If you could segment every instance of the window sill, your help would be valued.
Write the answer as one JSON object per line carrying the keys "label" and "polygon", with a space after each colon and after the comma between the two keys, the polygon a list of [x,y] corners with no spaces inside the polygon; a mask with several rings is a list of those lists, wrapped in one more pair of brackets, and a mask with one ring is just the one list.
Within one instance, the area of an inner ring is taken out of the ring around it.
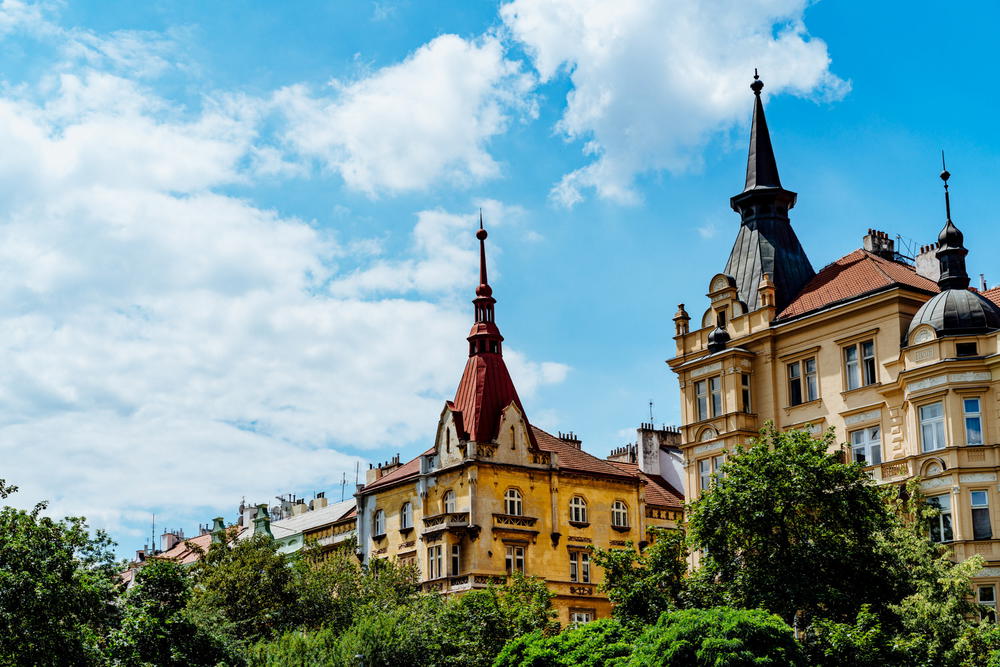
{"label": "window sill", "polygon": [[846,397],[851,394],[857,393],[867,389],[876,389],[882,386],[881,382],[876,382],[871,384],[865,385],[852,389],[846,389],[840,392],[843,397]]}
{"label": "window sill", "polygon": [[404,537],[409,535],[409,534],[413,532],[413,527],[407,527],[403,528],[400,528],[399,531],[400,535],[404,536]]}
{"label": "window sill", "polygon": [[822,405],[822,397],[792,405],[787,405],[785,408],[786,413],[792,410],[806,406],[813,406]]}
{"label": "window sill", "polygon": [[384,533],[376,534],[372,535],[371,538],[372,539],[376,541],[382,540],[386,538],[386,533],[382,532]]}
{"label": "window sill", "polygon": [[585,528],[590,526],[590,522],[584,522],[568,521],[569,525],[570,525],[576,528]]}
{"label": "window sill", "polygon": [[614,530],[618,532],[622,532],[622,533],[631,531],[631,527],[629,526],[621,526],[613,525],[612,523],[611,527],[613,531]]}

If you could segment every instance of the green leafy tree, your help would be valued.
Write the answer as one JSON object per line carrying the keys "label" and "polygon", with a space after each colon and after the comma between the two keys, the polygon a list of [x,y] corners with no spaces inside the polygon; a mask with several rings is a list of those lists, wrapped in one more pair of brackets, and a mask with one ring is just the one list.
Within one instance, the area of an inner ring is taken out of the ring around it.
{"label": "green leafy tree", "polygon": [[[115,563],[110,539],[101,531],[91,534],[83,518],[52,519],[41,515],[47,504],[41,502],[28,511],[5,506],[0,511],[0,665],[86,665],[100,663],[103,638],[115,621]],[[0,480],[0,498],[6,498],[18,489]]]}
{"label": "green leafy tree", "polygon": [[202,627],[215,629],[233,643],[242,646],[247,646],[261,639],[270,638],[297,627],[301,618],[293,571],[287,558],[277,551],[276,542],[264,535],[255,535],[249,539],[237,542],[233,545],[219,544],[212,545],[204,557],[192,568],[193,587],[189,610],[192,618]]}
{"label": "green leafy tree", "polygon": [[604,570],[604,580],[601,586],[614,606],[613,611],[616,618],[628,623],[650,624],[655,622],[662,612],[681,607],[685,575],[688,565],[684,534],[678,530],[654,529],[655,540],[640,553],[630,541],[625,549],[593,549],[593,562]]}
{"label": "green leafy tree", "polygon": [[647,628],[635,642],[635,650],[622,667],[791,667],[805,664],[801,650],[794,638],[792,629],[777,616],[758,609],[737,609],[719,607],[708,609],[687,609],[664,613],[656,624]]}
{"label": "green leafy tree", "polygon": [[493,663],[494,667],[602,667],[622,664],[632,652],[637,631],[613,618],[599,620],[585,624],[571,626],[555,636],[545,636],[540,629],[509,641]]}
{"label": "green leafy tree", "polygon": [[689,527],[694,545],[702,550],[702,576],[713,583],[732,607],[765,608],[802,628],[815,616],[851,623],[864,603],[877,608],[900,598],[898,564],[886,547],[886,536],[895,525],[884,494],[858,465],[842,463],[831,433],[817,439],[802,431],[778,432],[769,424],[748,447],[738,448],[723,469],[712,490],[691,503]]}
{"label": "green leafy tree", "polygon": [[190,583],[183,567],[175,562],[161,559],[152,559],[137,572],[135,585],[122,597],[123,609],[121,627],[111,634],[109,653],[114,664],[133,666],[146,665],[171,666],[212,666],[224,661],[231,663],[236,660],[223,649],[222,644],[186,617],[185,609],[191,594]]}

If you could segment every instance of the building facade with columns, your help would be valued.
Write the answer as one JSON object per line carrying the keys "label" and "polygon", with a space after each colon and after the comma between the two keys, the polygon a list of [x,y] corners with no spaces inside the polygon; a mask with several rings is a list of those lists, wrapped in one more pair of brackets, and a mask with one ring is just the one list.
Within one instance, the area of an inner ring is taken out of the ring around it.
{"label": "building facade with columns", "polygon": [[864,464],[877,481],[898,484],[917,476],[928,499],[942,509],[930,538],[951,545],[957,560],[980,554],[988,561],[976,582],[978,600],[994,606],[1000,581],[1000,359],[996,345],[1000,328],[1000,288],[972,290],[965,264],[965,239],[951,218],[948,172],[944,170],[944,228],[937,211],[926,214],[928,234],[940,228],[936,241],[921,247],[915,257],[903,256],[887,232],[867,229],[860,248],[815,271],[788,217],[798,195],[781,185],[760,94],[763,85],[755,76],[753,113],[745,189],[729,201],[741,220],[732,251],[721,272],[707,278],[708,305],[694,324],[683,303],[674,318],[676,354],[668,363],[680,382],[686,491],[693,498],[711,485],[712,476],[735,445],[753,438],[768,419],[779,429],[805,428],[817,434],[832,427],[848,459]]}
{"label": "building facade with columns", "polygon": [[651,527],[676,527],[683,510],[679,431],[643,424],[636,444],[617,449],[608,460],[587,453],[574,433],[550,434],[531,423],[503,359],[503,338],[496,323],[493,293],[487,279],[485,229],[479,228],[480,277],[474,301],[474,323],[467,339],[468,359],[453,400],[444,402],[428,450],[404,464],[399,457],[369,470],[365,485],[356,493],[358,547],[364,563],[387,557],[416,566],[425,589],[454,595],[501,581],[515,571],[546,580],[562,623],[583,622],[610,615],[610,602],[597,590],[603,575],[590,561],[590,545],[605,548],[649,541]]}

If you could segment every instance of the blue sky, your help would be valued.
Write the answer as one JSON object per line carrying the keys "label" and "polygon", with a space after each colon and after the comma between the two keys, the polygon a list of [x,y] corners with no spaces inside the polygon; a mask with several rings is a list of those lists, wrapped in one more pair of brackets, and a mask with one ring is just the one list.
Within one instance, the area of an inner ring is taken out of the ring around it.
{"label": "blue sky", "polygon": [[742,185],[754,66],[765,81],[767,112],[784,186],[800,193],[792,222],[816,269],[857,247],[870,226],[921,244],[932,240],[943,222],[938,151],[947,150],[955,218],[971,246],[970,272],[1000,282],[988,252],[1000,239],[990,209],[991,181],[1000,170],[991,29],[998,12],[991,3],[964,3],[960,10],[918,1],[902,12],[886,4],[786,0],[698,3],[633,0],[613,4],[550,0],[498,2],[70,2],[0,2],[0,339],[0,475],[22,487],[17,503],[50,499],[53,513],[85,514],[119,540],[123,554],[143,544],[152,512],[165,524],[189,530],[219,513],[231,518],[242,496],[255,503],[285,492],[339,494],[339,480],[360,462],[412,456],[429,445],[442,401],[451,397],[462,371],[475,277],[473,223],[481,205],[489,228],[491,273],[508,359],[530,418],[544,428],[575,431],[597,455],[630,440],[653,399],[656,422],[673,423],[678,415],[676,384],[663,362],[673,353],[671,317],[681,301],[700,314],[707,280],[723,268],[738,222],[727,201]]}

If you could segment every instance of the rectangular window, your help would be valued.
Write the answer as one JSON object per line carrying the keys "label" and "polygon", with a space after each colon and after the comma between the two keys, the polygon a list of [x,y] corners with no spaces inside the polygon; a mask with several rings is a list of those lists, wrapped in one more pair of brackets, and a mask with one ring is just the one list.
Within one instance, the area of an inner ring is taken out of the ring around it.
{"label": "rectangular window", "polygon": [[961,357],[976,356],[978,353],[976,342],[958,342],[956,345],[956,356]]}
{"label": "rectangular window", "polygon": [[881,463],[881,454],[880,427],[876,426],[850,432],[850,436],[854,462],[867,466],[876,465]]}
{"label": "rectangular window", "polygon": [[711,401],[711,405],[712,417],[716,417],[723,414],[721,384],[721,377],[713,377],[708,380],[709,384],[709,390]]}
{"label": "rectangular window", "polygon": [[982,424],[980,398],[965,398],[963,401],[963,407],[965,431],[966,445],[983,445]]}
{"label": "rectangular window", "polygon": [[942,401],[919,407],[919,414],[922,448],[924,452],[934,451],[945,447],[944,416]]}
{"label": "rectangular window", "polygon": [[847,389],[851,390],[870,385],[875,384],[877,380],[874,341],[868,340],[844,348],[845,375]]}
{"label": "rectangular window", "polygon": [[570,623],[577,624],[588,623],[594,620],[595,614],[594,610],[571,610],[570,615]]}
{"label": "rectangular window", "polygon": [[788,364],[789,404],[794,406],[802,403],[816,400],[819,396],[817,375],[815,358],[810,358]]}
{"label": "rectangular window", "polygon": [[992,585],[984,585],[977,588],[977,602],[987,609],[981,610],[981,619],[992,623],[996,623],[996,602],[995,587]]}
{"label": "rectangular window", "polygon": [[570,581],[578,583],[590,583],[590,562],[589,553],[580,551],[572,551],[569,553],[570,565]]}
{"label": "rectangular window", "polygon": [[930,530],[931,540],[935,542],[949,542],[953,540],[951,498],[949,494],[944,494],[927,498],[928,505],[938,510],[939,514],[931,519],[930,524]]}
{"label": "rectangular window", "polygon": [[443,576],[443,550],[441,545],[436,545],[428,548],[427,552],[428,560],[428,578],[432,580]]}
{"label": "rectangular window", "polygon": [[989,513],[988,498],[987,491],[984,490],[970,491],[970,496],[972,511],[973,539],[977,540],[992,539],[992,531]]}
{"label": "rectangular window", "polygon": [[726,455],[723,454],[712,457],[712,472],[720,477],[723,474],[721,470],[723,465],[725,461],[725,456]]}
{"label": "rectangular window", "polygon": [[703,420],[708,418],[707,385],[706,381],[703,380],[695,382],[695,390],[697,409],[697,420]]}
{"label": "rectangular window", "polygon": [[450,576],[458,576],[461,570],[460,545],[455,544],[451,546],[451,551]]}
{"label": "rectangular window", "polygon": [[509,545],[506,548],[506,553],[505,560],[507,572],[512,573],[516,571],[524,573],[525,569],[525,549],[523,546]]}
{"label": "rectangular window", "polygon": [[711,459],[706,458],[699,461],[699,472],[700,490],[703,492],[707,491],[710,487],[711,481],[712,466]]}
{"label": "rectangular window", "polygon": [[750,375],[745,373],[741,374],[741,375],[741,408],[744,413],[752,413],[750,382]]}

